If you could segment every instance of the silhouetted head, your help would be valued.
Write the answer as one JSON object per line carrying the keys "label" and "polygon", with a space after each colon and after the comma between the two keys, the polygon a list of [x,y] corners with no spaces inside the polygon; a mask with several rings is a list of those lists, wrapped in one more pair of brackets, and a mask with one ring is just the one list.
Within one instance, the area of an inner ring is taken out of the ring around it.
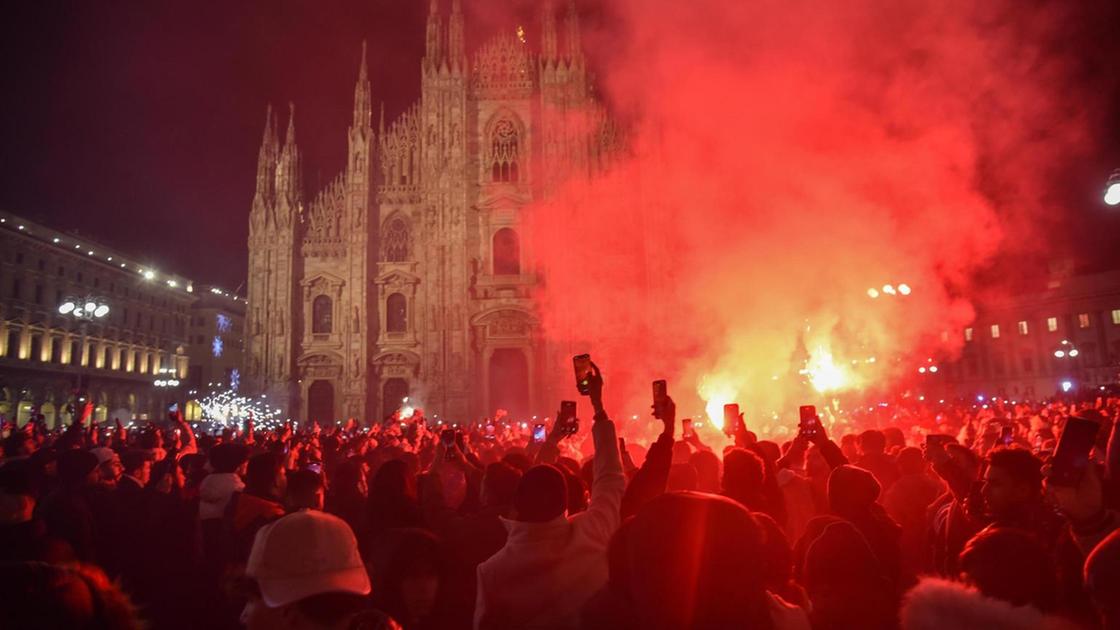
{"label": "silhouetted head", "polygon": [[518,484],[514,499],[514,507],[518,521],[541,523],[550,521],[564,514],[567,509],[568,491],[567,482],[563,473],[552,465],[537,465],[526,471]]}

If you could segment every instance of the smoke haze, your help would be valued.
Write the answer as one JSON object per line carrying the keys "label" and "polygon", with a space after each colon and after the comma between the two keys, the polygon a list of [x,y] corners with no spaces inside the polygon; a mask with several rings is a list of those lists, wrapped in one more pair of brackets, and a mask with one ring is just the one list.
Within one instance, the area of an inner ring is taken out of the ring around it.
{"label": "smoke haze", "polygon": [[[572,352],[589,350],[606,373],[617,411],[631,414],[648,408],[650,379],[665,377],[683,415],[736,400],[752,411],[789,410],[812,393],[807,380],[830,392],[858,390],[912,376],[919,360],[951,356],[961,345],[960,331],[973,317],[974,276],[994,260],[1037,249],[1055,223],[1048,212],[1049,187],[1064,165],[1080,156],[1097,103],[1072,77],[1075,64],[1062,40],[1076,16],[1070,3],[851,0],[844,2],[691,0],[614,0],[606,26],[590,34],[603,95],[628,129],[629,151],[609,173],[592,181],[570,181],[558,197],[528,209],[531,252],[546,282],[539,296],[546,334]],[[911,294],[869,296],[869,289],[904,283]],[[570,389],[571,374],[559,365],[553,378]]]}

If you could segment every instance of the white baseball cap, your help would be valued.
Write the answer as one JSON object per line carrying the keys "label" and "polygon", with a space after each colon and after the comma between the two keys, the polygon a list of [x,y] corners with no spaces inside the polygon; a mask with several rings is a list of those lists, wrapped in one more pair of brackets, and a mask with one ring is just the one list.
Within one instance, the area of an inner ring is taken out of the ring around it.
{"label": "white baseball cap", "polygon": [[262,598],[267,606],[274,608],[284,606],[314,595],[337,592],[365,595],[371,591],[370,581],[360,555],[354,533],[346,522],[335,516],[316,510],[303,510],[283,517],[263,527],[256,535],[245,573],[257,581]]}

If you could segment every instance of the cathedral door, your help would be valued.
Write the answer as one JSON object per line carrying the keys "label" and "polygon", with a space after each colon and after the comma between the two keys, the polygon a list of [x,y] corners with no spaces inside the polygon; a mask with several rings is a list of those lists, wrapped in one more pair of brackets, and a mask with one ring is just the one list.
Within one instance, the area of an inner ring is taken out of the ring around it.
{"label": "cathedral door", "polygon": [[334,405],[334,390],[332,385],[329,381],[317,380],[310,387],[308,393],[308,420],[318,422],[321,426],[335,421]]}
{"label": "cathedral door", "polygon": [[391,378],[386,380],[383,386],[383,395],[382,400],[383,404],[382,421],[386,420],[402,407],[404,398],[409,397],[409,385],[404,379],[398,378]]}
{"label": "cathedral door", "polygon": [[517,420],[530,416],[529,401],[529,375],[527,359],[523,351],[519,349],[504,348],[494,350],[489,363],[489,382],[490,386],[488,415],[493,414],[496,409],[504,409],[508,411],[512,420]]}

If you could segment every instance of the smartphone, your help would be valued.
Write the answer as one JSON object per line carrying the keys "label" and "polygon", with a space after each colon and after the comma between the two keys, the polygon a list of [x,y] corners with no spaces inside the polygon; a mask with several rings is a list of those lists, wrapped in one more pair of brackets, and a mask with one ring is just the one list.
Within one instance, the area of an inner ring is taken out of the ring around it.
{"label": "smartphone", "polygon": [[322,462],[308,462],[304,467],[305,469],[320,475],[322,474]]}
{"label": "smartphone", "polygon": [[446,429],[441,431],[440,440],[443,447],[450,448],[455,445],[456,432],[452,429]]}
{"label": "smartphone", "polygon": [[739,427],[740,417],[739,405],[735,403],[725,404],[723,408],[723,418],[724,416],[723,429],[728,436],[733,436]]}
{"label": "smartphone", "polygon": [[579,429],[578,419],[576,417],[576,401],[562,401],[559,414],[556,421],[556,425],[560,430],[562,435],[571,435],[577,433]]}
{"label": "smartphone", "polygon": [[546,428],[544,424],[537,423],[533,426],[532,439],[532,443],[543,443],[546,439]]}
{"label": "smartphone", "polygon": [[653,408],[655,417],[661,418],[667,396],[667,384],[666,380],[655,380],[652,384]]}
{"label": "smartphone", "polygon": [[170,413],[174,413],[178,412],[179,406],[177,402],[170,405],[169,404],[168,411]]}
{"label": "smartphone", "polygon": [[693,427],[693,423],[692,419],[683,419],[682,422],[682,439],[691,439],[695,436],[695,432]]}
{"label": "smartphone", "polygon": [[1001,443],[1006,446],[1010,446],[1014,440],[1014,426],[1006,425],[1001,428],[1001,432],[1000,439]]}
{"label": "smartphone", "polygon": [[820,421],[815,406],[811,405],[799,406],[799,437],[803,437],[809,439],[813,439],[820,433],[821,427]]}
{"label": "smartphone", "polygon": [[582,354],[574,356],[573,361],[577,389],[581,395],[586,396],[590,394],[590,379],[592,371],[591,364],[591,359],[589,354]]}
{"label": "smartphone", "polygon": [[1067,419],[1065,427],[1058,441],[1051,463],[1051,473],[1047,481],[1054,485],[1070,487],[1077,486],[1090,464],[1089,458],[1091,450],[1095,443],[1100,424],[1095,421],[1072,416]]}

